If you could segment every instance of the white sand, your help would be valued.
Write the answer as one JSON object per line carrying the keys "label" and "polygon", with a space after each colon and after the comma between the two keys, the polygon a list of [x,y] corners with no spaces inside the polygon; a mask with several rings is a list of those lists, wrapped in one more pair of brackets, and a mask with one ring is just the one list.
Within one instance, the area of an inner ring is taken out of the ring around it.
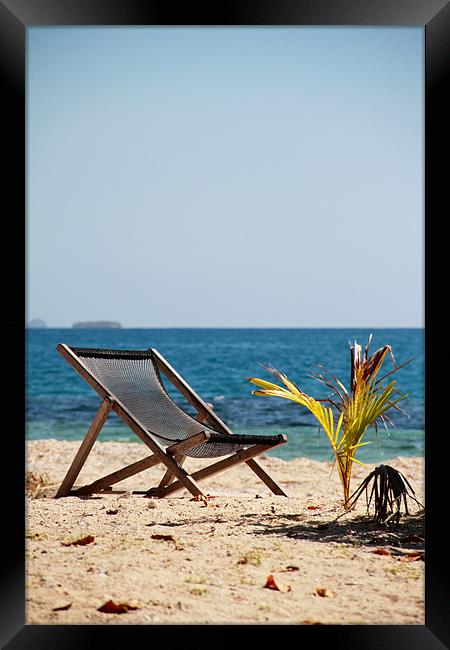
{"label": "white sand", "polygon": [[[27,597],[26,620],[28,624],[266,623],[311,624],[424,624],[424,560],[407,553],[424,549],[423,510],[413,503],[410,516],[402,517],[399,527],[378,527],[366,517],[365,498],[361,498],[355,510],[332,522],[343,511],[341,486],[336,472],[330,477],[330,464],[302,458],[286,461],[273,457],[262,457],[259,462],[290,496],[275,497],[245,464],[200,484],[212,498],[206,502],[194,501],[185,490],[165,499],[149,499],[136,495],[96,495],[90,498],[52,498],[80,443],[42,440],[27,443],[28,490],[26,516],[27,540]],[[147,455],[142,443],[97,442],[76,484],[82,485]],[[422,458],[396,458],[386,462],[401,471],[411,483],[420,502],[424,504],[424,464]],[[159,465],[120,484],[125,489],[146,489],[160,481],[163,471]],[[121,614],[103,613],[97,609],[109,600],[138,607]],[[355,467],[353,490],[372,468]],[[84,546],[64,545],[90,534],[95,540]],[[263,587],[271,574],[281,591]],[[207,461],[188,460],[186,468],[203,467]],[[173,539],[154,539],[151,535],[167,535]],[[381,547],[387,554],[373,553]]]}

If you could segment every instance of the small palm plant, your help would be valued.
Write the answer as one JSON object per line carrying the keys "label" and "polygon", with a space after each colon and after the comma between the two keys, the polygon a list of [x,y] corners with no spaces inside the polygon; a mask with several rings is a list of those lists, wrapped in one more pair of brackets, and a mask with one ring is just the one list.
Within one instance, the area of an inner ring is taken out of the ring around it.
{"label": "small palm plant", "polygon": [[[326,399],[317,400],[304,392],[283,373],[269,365],[263,366],[266,370],[280,380],[284,386],[256,378],[247,379],[260,388],[251,392],[258,396],[271,396],[283,398],[293,401],[307,408],[315,417],[327,435],[333,452],[344,494],[344,507],[349,510],[350,482],[354,462],[365,465],[355,458],[358,449],[370,442],[362,442],[363,437],[369,427],[373,425],[377,433],[380,419],[387,429],[387,422],[392,423],[386,412],[393,408],[403,412],[397,404],[407,397],[395,389],[396,381],[391,378],[388,382],[383,381],[413,359],[397,367],[390,345],[385,345],[369,356],[369,348],[372,336],[370,335],[363,354],[361,345],[356,342],[350,346],[351,360],[350,386],[348,390],[340,380],[322,366],[318,366],[326,374],[318,373],[311,375],[332,390],[332,394]],[[378,374],[388,353],[389,353],[395,368],[377,380]]]}

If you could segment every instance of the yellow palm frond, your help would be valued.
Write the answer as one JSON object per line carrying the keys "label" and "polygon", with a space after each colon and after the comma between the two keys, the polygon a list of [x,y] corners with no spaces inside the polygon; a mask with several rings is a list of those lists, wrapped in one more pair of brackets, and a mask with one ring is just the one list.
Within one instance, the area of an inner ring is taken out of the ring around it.
{"label": "yellow palm frond", "polygon": [[399,393],[395,388],[396,383],[393,379],[387,384],[383,384],[383,379],[375,380],[389,352],[395,367],[386,377],[403,366],[396,366],[391,347],[387,346],[380,348],[369,357],[368,352],[371,336],[362,355],[362,346],[356,343],[351,348],[351,387],[349,392],[339,379],[325,369],[331,379],[321,374],[315,375],[317,379],[333,390],[333,397],[336,392],[339,398],[338,402],[326,400],[339,410],[339,416],[336,423],[333,409],[303,392],[300,388],[283,373],[270,366],[265,366],[266,370],[275,376],[283,385],[277,384],[252,377],[248,380],[260,388],[252,392],[256,395],[280,397],[300,404],[311,412],[327,435],[337,463],[340,479],[344,489],[344,503],[348,503],[352,466],[354,462],[364,466],[366,465],[354,457],[356,452],[361,447],[371,442],[361,442],[368,428],[375,423],[391,408],[399,408],[395,405],[407,397],[401,394],[396,400],[392,399],[393,393]]}
{"label": "yellow palm frond", "polygon": [[280,386],[274,383],[266,381],[261,379],[255,378],[248,378],[248,381],[253,384],[265,389],[273,390],[277,390],[281,388]]}

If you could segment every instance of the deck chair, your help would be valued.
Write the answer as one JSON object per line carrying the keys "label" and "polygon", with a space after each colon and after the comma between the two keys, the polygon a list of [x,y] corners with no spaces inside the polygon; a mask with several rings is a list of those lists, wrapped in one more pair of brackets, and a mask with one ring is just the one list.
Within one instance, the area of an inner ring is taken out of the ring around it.
{"label": "deck chair", "polygon": [[[162,464],[164,473],[158,485],[146,490],[132,492],[149,496],[164,497],[185,488],[195,497],[204,496],[199,487],[198,482],[245,462],[275,495],[287,495],[253,458],[287,441],[287,435],[244,435],[234,434],[207,403],[203,401],[157,350],[118,350],[70,347],[61,343],[56,348],[65,359],[102,398],[100,406],[55,496],[84,495],[113,491],[113,485],[157,464]],[[140,460],[81,487],[73,486],[111,410],[115,412],[150,450],[151,454]],[[198,416],[192,417],[171,398],[162,380],[162,373],[195,408]],[[192,473],[188,473],[182,466],[186,457],[205,458],[226,457]]]}

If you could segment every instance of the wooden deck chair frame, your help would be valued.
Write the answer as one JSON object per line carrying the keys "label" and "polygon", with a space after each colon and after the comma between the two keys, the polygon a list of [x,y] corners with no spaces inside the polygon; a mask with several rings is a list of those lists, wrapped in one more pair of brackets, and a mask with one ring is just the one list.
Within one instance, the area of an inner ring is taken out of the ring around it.
{"label": "wooden deck chair frame", "polygon": [[[136,494],[144,494],[148,496],[164,497],[185,488],[195,497],[205,496],[197,484],[201,481],[244,462],[275,495],[288,496],[256,461],[255,457],[287,441],[287,435],[280,436],[280,443],[256,444],[240,450],[193,473],[188,473],[182,466],[186,457],[184,452],[209,439],[211,433],[204,431],[164,448],[155,438],[150,435],[144,426],[88,369],[68,345],[58,344],[57,349],[65,359],[102,398],[100,406],[54,498],[74,495],[79,496],[101,493],[124,492],[124,490],[113,490],[111,486],[157,464],[163,464],[166,470],[158,486],[147,491],[131,490]],[[151,451],[151,455],[107,475],[88,485],[74,487],[75,482],[111,410],[114,411]],[[197,394],[155,348],[149,348],[157,367],[164,375],[197,410],[197,421],[208,423],[219,433],[234,434],[208,404],[203,401]]]}

